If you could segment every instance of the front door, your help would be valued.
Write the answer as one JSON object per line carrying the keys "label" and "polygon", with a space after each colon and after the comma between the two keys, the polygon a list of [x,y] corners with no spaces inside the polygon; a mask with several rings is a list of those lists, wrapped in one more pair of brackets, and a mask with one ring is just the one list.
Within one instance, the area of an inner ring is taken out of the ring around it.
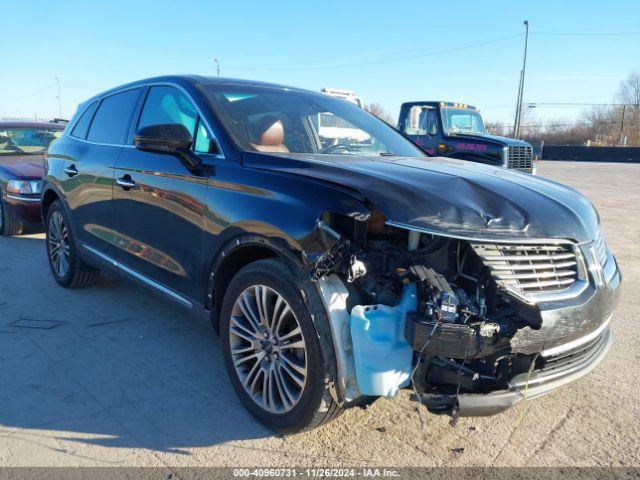
{"label": "front door", "polygon": [[[119,241],[118,260],[124,270],[181,301],[197,299],[201,301],[202,245],[204,230],[204,210],[207,188],[207,179],[204,171],[192,171],[175,155],[142,151],[135,148],[127,148],[122,151],[115,170],[114,205]],[[177,88],[170,86],[153,86],[148,91],[136,128],[157,124],[179,123],[185,126],[195,138],[194,150],[201,141],[202,133],[196,137],[196,131],[202,132],[197,112],[188,97]]]}
{"label": "front door", "polygon": [[405,124],[401,127],[406,135],[414,142],[430,154],[435,154],[439,141],[437,115],[437,110],[431,106],[416,105],[410,108],[405,118]]}

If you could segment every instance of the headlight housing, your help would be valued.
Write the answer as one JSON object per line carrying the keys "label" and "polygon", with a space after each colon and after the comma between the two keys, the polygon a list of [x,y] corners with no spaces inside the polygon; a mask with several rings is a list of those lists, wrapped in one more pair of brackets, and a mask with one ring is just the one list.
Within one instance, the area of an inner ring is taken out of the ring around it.
{"label": "headlight housing", "polygon": [[42,190],[42,181],[38,180],[9,180],[7,184],[7,193],[25,195],[36,194],[40,194]]}

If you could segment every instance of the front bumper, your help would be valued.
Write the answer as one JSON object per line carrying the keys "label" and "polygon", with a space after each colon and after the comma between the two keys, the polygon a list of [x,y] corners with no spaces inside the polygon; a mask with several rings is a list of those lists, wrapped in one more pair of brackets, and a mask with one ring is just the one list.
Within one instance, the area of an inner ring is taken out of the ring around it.
{"label": "front bumper", "polygon": [[494,415],[514,406],[525,400],[533,399],[550,393],[588,374],[604,359],[612,344],[612,337],[609,326],[606,327],[586,354],[577,361],[568,363],[565,367],[551,372],[543,370],[533,372],[531,376],[523,375],[513,380],[510,385],[508,390],[498,391],[487,394],[462,394],[458,396],[458,415],[463,416],[483,416]]}
{"label": "front bumper", "polygon": [[422,401],[434,412],[449,412],[456,409],[459,416],[485,416],[497,414],[525,400],[533,399],[550,393],[588,374],[601,362],[608,352],[612,343],[610,324],[620,291],[621,275],[614,257],[610,254],[604,273],[605,284],[597,288],[591,285],[578,297],[547,305],[541,305],[543,324],[539,330],[533,330],[528,327],[521,329],[511,341],[512,352],[537,357],[540,361],[531,373],[521,373],[511,378],[506,389],[492,391],[485,393],[463,393],[452,395],[422,394]]}
{"label": "front bumper", "polygon": [[4,198],[5,206],[8,214],[18,219],[26,226],[30,226],[34,227],[42,225],[41,210],[41,197],[38,195],[31,196],[25,195],[17,195],[7,194]]}

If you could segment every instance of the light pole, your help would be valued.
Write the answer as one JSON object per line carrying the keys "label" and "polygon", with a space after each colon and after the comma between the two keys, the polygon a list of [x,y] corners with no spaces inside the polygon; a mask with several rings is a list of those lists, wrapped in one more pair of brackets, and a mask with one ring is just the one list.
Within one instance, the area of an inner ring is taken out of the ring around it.
{"label": "light pole", "polygon": [[525,41],[524,50],[523,65],[520,77],[517,101],[516,109],[516,113],[514,123],[513,135],[515,138],[519,138],[520,132],[520,125],[522,113],[522,105],[524,86],[527,54],[528,42],[529,23],[528,20],[524,20],[525,32]]}
{"label": "light pole", "polygon": [[60,82],[58,76],[54,76],[55,79],[57,84],[57,92],[58,90],[57,97],[59,109],[59,114],[58,118],[62,118],[61,103],[61,95]]}
{"label": "light pole", "polygon": [[218,58],[214,58],[214,61],[216,65],[217,73],[218,78],[220,75],[220,66]]}

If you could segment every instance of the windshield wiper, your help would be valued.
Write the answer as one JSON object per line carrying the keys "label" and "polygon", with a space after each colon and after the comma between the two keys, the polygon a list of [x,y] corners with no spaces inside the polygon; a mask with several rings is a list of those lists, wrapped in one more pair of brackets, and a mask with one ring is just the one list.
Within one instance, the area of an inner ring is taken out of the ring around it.
{"label": "windshield wiper", "polygon": [[380,152],[379,155],[382,156],[395,156],[395,153],[389,152]]}

